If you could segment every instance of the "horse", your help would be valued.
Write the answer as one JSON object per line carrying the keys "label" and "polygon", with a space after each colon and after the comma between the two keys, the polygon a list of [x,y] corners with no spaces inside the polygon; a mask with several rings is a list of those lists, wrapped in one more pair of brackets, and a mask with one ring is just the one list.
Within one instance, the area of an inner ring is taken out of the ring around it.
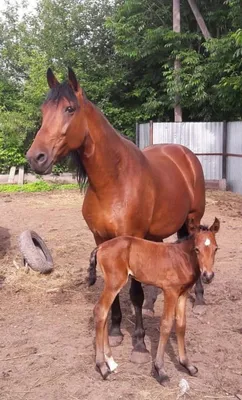
{"label": "horse", "polygon": [[[77,175],[79,183],[88,178],[88,187],[86,191],[82,209],[83,216],[94,237],[96,245],[121,235],[129,235],[159,242],[178,231],[178,238],[188,234],[187,221],[192,217],[198,225],[205,210],[205,187],[203,171],[198,158],[187,148],[180,145],[166,144],[150,146],[142,151],[131,141],[121,135],[115,130],[102,113],[86,96],[77,79],[73,70],[69,68],[67,81],[59,83],[50,67],[47,71],[47,80],[50,90],[46,99],[42,105],[42,124],[26,156],[31,167],[37,174],[46,174],[51,172],[53,164],[72,152],[77,162]],[[144,300],[144,293],[140,283],[131,279],[130,296],[135,312],[134,346],[131,358],[133,362],[141,363],[150,358],[144,340],[145,333],[143,325],[142,308]],[[120,328],[122,317],[118,295],[113,303],[110,332],[110,342],[113,347],[122,343],[123,335]],[[157,289],[149,287],[143,311],[152,312],[157,295]],[[199,279],[195,291],[198,304],[203,302],[203,287]]]}
{"label": "horse", "polygon": [[100,266],[104,279],[104,289],[94,309],[94,314],[96,329],[96,366],[104,380],[119,365],[114,361],[109,343],[107,325],[107,316],[114,299],[127,282],[130,275],[140,282],[156,286],[162,289],[164,293],[164,305],[160,328],[160,339],[154,365],[161,385],[169,380],[164,368],[164,359],[165,347],[171,331],[174,320],[176,318],[176,331],[178,344],[179,362],[192,376],[197,374],[198,369],[190,363],[185,350],[186,304],[188,293],[200,275],[204,283],[210,283],[214,276],[213,268],[216,252],[218,248],[215,235],[219,231],[220,225],[219,219],[215,218],[214,222],[210,228],[203,226],[196,227],[191,221],[191,235],[174,243],[157,243],[138,238],[127,236],[118,237],[106,242],[95,248],[91,254],[89,270],[89,287],[96,282],[96,265]]}

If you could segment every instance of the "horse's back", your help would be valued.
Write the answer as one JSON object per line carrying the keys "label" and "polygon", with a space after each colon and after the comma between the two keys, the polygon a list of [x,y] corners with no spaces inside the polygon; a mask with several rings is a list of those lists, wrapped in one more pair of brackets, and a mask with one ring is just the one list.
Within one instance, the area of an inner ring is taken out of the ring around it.
{"label": "horse's back", "polygon": [[[165,172],[168,181],[170,179],[170,186],[182,191],[181,180],[185,183],[187,189],[194,204],[193,208],[201,208],[201,214],[203,214],[205,205],[205,184],[203,170],[200,162],[195,154],[191,150],[184,146],[176,144],[160,144],[147,147],[142,151],[148,160],[154,174],[158,177],[158,181]],[[167,167],[163,170],[165,164]]]}

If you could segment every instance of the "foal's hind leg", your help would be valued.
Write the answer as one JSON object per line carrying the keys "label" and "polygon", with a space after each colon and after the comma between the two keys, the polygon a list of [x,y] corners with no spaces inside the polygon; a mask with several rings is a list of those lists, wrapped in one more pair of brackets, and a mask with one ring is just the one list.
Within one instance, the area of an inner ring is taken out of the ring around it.
{"label": "foal's hind leg", "polygon": [[108,339],[107,320],[109,310],[113,301],[119,290],[112,290],[112,288],[105,286],[100,298],[96,305],[94,309],[94,313],[96,329],[96,366],[99,371],[104,379],[106,379],[110,372],[115,369],[115,363],[112,357],[111,350],[108,343]]}
{"label": "foal's hind leg", "polygon": [[144,363],[150,361],[150,355],[146,347],[144,340],[145,335],[145,331],[143,325],[142,311],[142,307],[144,299],[144,295],[141,283],[136,281],[133,278],[131,281],[130,293],[130,297],[135,310],[135,331],[133,337],[132,344],[133,342],[133,348],[131,356],[131,361],[135,363]]}

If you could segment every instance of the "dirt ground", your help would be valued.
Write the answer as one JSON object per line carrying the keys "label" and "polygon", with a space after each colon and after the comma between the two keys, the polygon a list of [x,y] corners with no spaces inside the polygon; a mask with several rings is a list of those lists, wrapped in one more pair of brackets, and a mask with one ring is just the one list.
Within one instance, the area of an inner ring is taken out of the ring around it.
{"label": "dirt ground", "polygon": [[[199,399],[242,399],[242,236],[241,232],[242,196],[221,192],[207,192],[207,207],[203,222],[211,224],[216,216],[221,219],[221,229],[217,238],[220,249],[217,255],[215,269],[216,274],[213,283],[205,287],[206,308],[200,313],[195,313],[190,301],[188,305],[187,332],[187,350],[192,361],[198,367],[199,373],[196,378],[191,377],[177,364],[177,347],[174,333],[170,338],[165,358],[167,371],[170,377],[170,386],[164,389],[151,375],[152,363],[138,366],[129,361],[131,350],[131,337],[134,325],[127,288],[121,295],[121,303],[124,316],[122,326],[125,336],[122,345],[113,349],[114,356],[119,365],[117,373],[112,375],[104,382],[94,368],[94,335],[92,311],[102,287],[102,279],[100,275],[95,286],[89,289],[85,285],[86,272],[90,253],[95,243],[81,215],[82,197],[78,191],[39,194],[13,194],[0,196],[0,357],[0,399],[7,400],[96,400],[100,399],[117,400]],[[44,276],[21,267],[21,259],[18,247],[18,235],[26,229],[33,229],[43,237],[52,253],[55,263],[55,269],[50,275]],[[156,303],[156,315],[152,318],[145,317],[146,341],[154,359],[159,337],[159,325],[163,298],[160,294]],[[182,378],[188,382],[190,388],[184,396],[178,386]]]}

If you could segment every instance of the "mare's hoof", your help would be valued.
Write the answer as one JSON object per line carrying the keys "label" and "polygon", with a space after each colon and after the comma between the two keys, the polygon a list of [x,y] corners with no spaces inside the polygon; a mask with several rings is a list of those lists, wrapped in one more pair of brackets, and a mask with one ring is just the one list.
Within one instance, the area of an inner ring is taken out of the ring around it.
{"label": "mare's hoof", "polygon": [[142,314],[143,316],[154,317],[154,310],[149,309],[147,308],[143,308],[142,310]]}
{"label": "mare's hoof", "polygon": [[99,365],[96,365],[96,368],[97,370],[101,375],[104,380],[106,380],[108,376],[110,373],[110,371],[106,363],[103,363]]}
{"label": "mare's hoof", "polygon": [[200,316],[206,313],[207,307],[204,305],[196,305],[198,306],[194,306],[193,310],[192,310],[194,314],[199,315],[197,316],[201,315]]}
{"label": "mare's hoof", "polygon": [[145,350],[141,352],[133,350],[131,354],[130,362],[138,364],[143,364],[147,363],[151,361],[151,356],[148,350]]}
{"label": "mare's hoof", "polygon": [[109,336],[109,345],[112,347],[116,347],[120,345],[122,343],[123,339],[123,335],[118,335],[116,336]]}
{"label": "mare's hoof", "polygon": [[196,298],[194,302],[193,307],[199,306],[203,306],[206,305],[205,301],[202,297],[202,299],[198,299]]}

